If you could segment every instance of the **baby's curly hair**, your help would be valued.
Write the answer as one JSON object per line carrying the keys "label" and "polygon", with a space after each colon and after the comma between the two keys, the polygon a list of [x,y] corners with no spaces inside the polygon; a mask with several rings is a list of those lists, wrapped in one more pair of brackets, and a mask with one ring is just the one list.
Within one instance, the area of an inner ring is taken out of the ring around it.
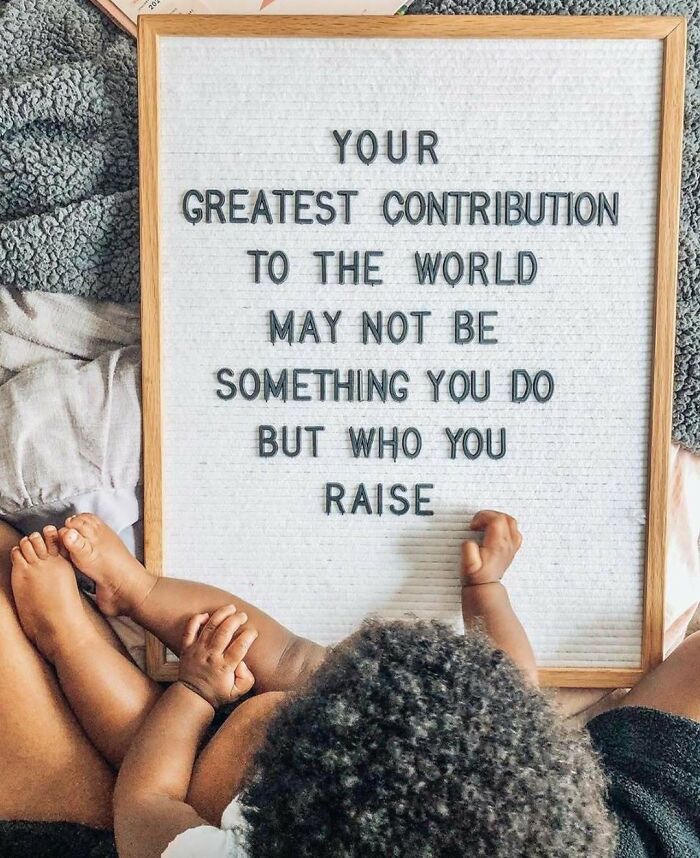
{"label": "baby's curly hair", "polygon": [[250,828],[248,843],[252,856],[296,858],[366,858],[392,856],[427,858],[446,856],[597,858],[614,854],[615,829],[604,805],[604,779],[585,734],[567,727],[542,694],[527,686],[515,665],[475,630],[460,636],[438,622],[365,622],[359,631],[334,648],[307,686],[286,700],[275,715],[241,798]]}

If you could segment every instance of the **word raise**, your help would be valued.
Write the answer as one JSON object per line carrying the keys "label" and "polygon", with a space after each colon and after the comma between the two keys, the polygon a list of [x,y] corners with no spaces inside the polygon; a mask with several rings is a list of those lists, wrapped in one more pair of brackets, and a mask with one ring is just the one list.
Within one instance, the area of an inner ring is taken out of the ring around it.
{"label": "word raise", "polygon": [[417,516],[432,516],[435,512],[428,507],[432,500],[424,493],[434,487],[432,483],[416,483],[410,488],[403,484],[397,483],[386,486],[381,482],[367,488],[364,483],[360,483],[354,491],[346,497],[346,488],[341,482],[327,482],[325,486],[325,515],[338,514],[355,514],[362,513],[381,516],[386,513],[399,516],[411,513]]}

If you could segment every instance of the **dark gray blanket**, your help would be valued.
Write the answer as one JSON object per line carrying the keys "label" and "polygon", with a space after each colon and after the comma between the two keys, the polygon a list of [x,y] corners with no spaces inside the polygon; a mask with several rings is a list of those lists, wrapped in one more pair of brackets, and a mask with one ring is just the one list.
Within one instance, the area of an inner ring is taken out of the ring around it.
{"label": "dark gray blanket", "polygon": [[[0,285],[125,301],[138,299],[138,239],[135,44],[86,0],[0,0]],[[675,385],[674,438],[693,451],[700,451],[700,230],[700,94],[700,25],[696,0],[690,3],[656,0],[416,0],[409,13],[588,14],[683,14],[689,17],[689,50]]]}
{"label": "dark gray blanket", "polygon": [[619,837],[616,858],[697,858],[700,854],[700,723],[653,709],[623,706],[596,717],[588,726],[593,742],[600,754],[608,779],[608,802],[617,819]]}
{"label": "dark gray blanket", "polygon": [[73,823],[57,822],[50,823],[17,821],[0,821],[0,855],[4,858],[59,858],[117,858],[117,852],[112,832],[93,829]]}
{"label": "dark gray blanket", "polygon": [[0,0],[0,285],[124,301],[138,298],[137,106],[135,68],[135,40],[123,34],[87,0]]}

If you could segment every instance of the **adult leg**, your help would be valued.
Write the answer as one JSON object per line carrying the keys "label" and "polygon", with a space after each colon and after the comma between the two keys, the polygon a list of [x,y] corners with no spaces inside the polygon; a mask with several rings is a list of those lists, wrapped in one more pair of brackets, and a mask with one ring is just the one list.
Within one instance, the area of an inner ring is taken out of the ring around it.
{"label": "adult leg", "polygon": [[[673,443],[670,452],[670,484],[667,541],[666,583],[664,621],[664,653],[668,656],[683,642],[700,598],[700,559],[698,555],[698,540],[700,536],[700,456],[694,455]],[[625,692],[621,688],[613,691],[600,689],[557,689],[557,701],[567,716],[575,716],[578,723],[583,724],[602,712],[617,705]],[[698,627],[692,623],[690,627],[693,631]]]}
{"label": "adult leg", "polygon": [[73,714],[59,686],[54,672],[26,637],[18,620],[10,585],[10,548],[18,541],[19,533],[0,522],[0,627],[3,645],[0,668],[0,818],[48,821],[59,820],[78,822],[98,827],[108,827],[111,822],[111,800],[114,781],[113,771],[89,741]]}
{"label": "adult leg", "polygon": [[661,665],[647,675],[624,697],[618,706],[638,706],[656,709],[700,721],[700,684],[698,677],[700,666],[700,632],[696,632],[685,639]]}

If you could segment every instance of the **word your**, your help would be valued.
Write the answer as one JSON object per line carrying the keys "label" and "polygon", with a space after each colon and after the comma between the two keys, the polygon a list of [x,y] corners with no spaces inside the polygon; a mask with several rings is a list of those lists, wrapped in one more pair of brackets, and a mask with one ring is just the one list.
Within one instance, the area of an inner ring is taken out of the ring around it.
{"label": "word your", "polygon": [[[349,129],[342,134],[336,129],[331,133],[338,147],[338,157],[339,163],[346,163],[347,154],[354,149],[357,159],[366,165],[372,164],[380,154],[380,145],[377,135],[371,130],[367,129],[359,132],[352,141],[353,132]],[[396,142],[394,132],[390,130],[385,133],[385,146],[382,150],[387,160],[392,163],[397,164],[405,162],[408,154],[408,134],[406,130],[401,130],[398,146]],[[438,160],[435,150],[438,142],[438,136],[436,132],[431,130],[419,130],[417,134],[417,162],[422,165],[429,154],[432,163],[437,164]]]}

